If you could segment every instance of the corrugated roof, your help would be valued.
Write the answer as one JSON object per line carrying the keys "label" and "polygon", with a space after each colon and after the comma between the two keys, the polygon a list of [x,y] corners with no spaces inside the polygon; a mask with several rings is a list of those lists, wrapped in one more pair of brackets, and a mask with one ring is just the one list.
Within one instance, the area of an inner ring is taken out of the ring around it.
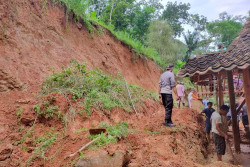
{"label": "corrugated roof", "polygon": [[241,31],[238,36],[229,46],[226,51],[211,53],[207,54],[194,58],[188,60],[186,64],[177,74],[178,77],[184,77],[193,76],[196,74],[203,75],[210,72],[218,72],[222,70],[226,70],[229,71],[235,69],[235,68],[244,69],[248,68],[250,65],[250,20],[248,20]]}

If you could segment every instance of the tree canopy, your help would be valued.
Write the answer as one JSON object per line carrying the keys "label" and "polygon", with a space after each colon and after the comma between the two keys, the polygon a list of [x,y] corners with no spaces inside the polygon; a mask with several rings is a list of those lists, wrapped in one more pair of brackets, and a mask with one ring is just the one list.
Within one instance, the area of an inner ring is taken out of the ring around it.
{"label": "tree canopy", "polygon": [[[241,30],[247,17],[243,16],[234,16],[230,15],[226,12],[219,14],[219,19],[209,22],[206,17],[197,13],[196,14],[190,13],[191,5],[187,3],[168,2],[165,7],[161,4],[161,0],[58,0],[65,2],[78,16],[83,18],[88,28],[90,27],[90,21],[96,21],[110,29],[118,36],[118,38],[133,46],[138,53],[149,54],[149,56],[161,64],[166,64],[170,62],[174,63],[178,60],[183,60],[185,61],[192,56],[214,51],[213,47],[218,43],[223,43],[227,46],[231,43]],[[185,32],[184,28],[187,24],[191,29]],[[183,42],[176,39],[183,39]]]}
{"label": "tree canopy", "polygon": [[243,26],[244,18],[240,16],[233,17],[229,15],[225,12],[224,12],[219,15],[219,19],[214,21],[213,21],[207,25],[207,29],[211,36],[212,37],[214,38],[217,43],[221,42],[222,44],[223,42],[226,47],[231,44],[232,41],[237,37]]}

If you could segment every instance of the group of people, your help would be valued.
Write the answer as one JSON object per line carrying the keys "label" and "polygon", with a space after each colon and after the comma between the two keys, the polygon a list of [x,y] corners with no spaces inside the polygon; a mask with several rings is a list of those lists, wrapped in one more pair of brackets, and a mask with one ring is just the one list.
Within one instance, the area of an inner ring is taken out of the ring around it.
{"label": "group of people", "polygon": [[[171,118],[172,114],[173,104],[173,97],[172,93],[174,92],[177,96],[176,100],[180,109],[181,103],[185,108],[185,87],[183,82],[177,83],[176,85],[175,77],[173,73],[173,64],[169,64],[167,67],[165,72],[161,75],[159,83],[159,98],[161,99],[165,109],[165,121],[164,125],[167,126],[171,126],[169,127],[175,126],[173,123]],[[190,93],[188,95],[188,105],[190,109],[192,106],[192,100],[200,100],[200,98],[199,97],[195,95],[195,93],[194,89],[191,89]]]}
{"label": "group of people", "polygon": [[220,111],[216,111],[213,107],[212,109],[213,103],[211,102],[207,102],[207,98],[205,102],[203,100],[204,107],[205,107],[203,111],[200,113],[206,117],[205,123],[205,127],[206,135],[208,142],[210,142],[210,132],[212,131],[213,140],[214,142],[217,154],[218,161],[222,161],[222,155],[226,154],[225,153],[226,147],[226,140],[228,140],[227,130],[228,132],[227,116],[226,118],[228,111],[229,113],[229,107],[226,105],[222,105],[219,110]]}
{"label": "group of people", "polygon": [[[219,112],[212,108],[213,104],[208,98],[203,99],[204,109],[201,113],[206,117],[205,126],[206,134],[208,142],[210,142],[210,131],[212,131],[213,139],[215,146],[217,154],[218,160],[221,161],[226,149],[226,140],[228,140],[227,129],[228,126],[227,121],[227,115],[229,111],[229,106],[225,105],[220,106]],[[159,98],[161,98],[165,109],[165,121],[164,126],[171,127],[175,126],[172,121],[173,98],[172,91],[177,95],[176,101],[178,102],[178,106],[180,109],[181,102],[185,107],[185,103],[184,99],[185,95],[185,90],[184,83],[180,83],[176,86],[175,78],[173,72],[173,64],[169,64],[167,67],[165,72],[161,75],[159,83]],[[192,89],[188,95],[188,102],[190,109],[192,105],[191,100],[200,100],[200,98],[196,96],[193,89]],[[248,117],[244,117],[245,120]],[[244,112],[246,112],[244,109],[243,107]]]}

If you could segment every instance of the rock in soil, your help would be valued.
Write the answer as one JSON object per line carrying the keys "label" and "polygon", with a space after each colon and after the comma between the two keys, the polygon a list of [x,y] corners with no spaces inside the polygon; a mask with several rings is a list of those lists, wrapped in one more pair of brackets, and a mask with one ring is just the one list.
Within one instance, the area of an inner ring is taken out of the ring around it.
{"label": "rock in soil", "polygon": [[11,155],[13,150],[13,146],[9,144],[6,145],[2,144],[4,145],[0,145],[0,161],[3,161],[10,157],[10,155]]}
{"label": "rock in soil", "polygon": [[32,124],[33,123],[35,119],[35,115],[34,112],[30,111],[26,111],[22,114],[21,119],[21,123],[22,123],[27,126]]}
{"label": "rock in soil", "polygon": [[122,167],[129,162],[129,159],[127,154],[123,151],[118,151],[113,155],[112,156],[108,154],[109,153],[103,150],[101,150],[99,151],[88,155],[82,159],[80,159],[76,165],[76,167]]}

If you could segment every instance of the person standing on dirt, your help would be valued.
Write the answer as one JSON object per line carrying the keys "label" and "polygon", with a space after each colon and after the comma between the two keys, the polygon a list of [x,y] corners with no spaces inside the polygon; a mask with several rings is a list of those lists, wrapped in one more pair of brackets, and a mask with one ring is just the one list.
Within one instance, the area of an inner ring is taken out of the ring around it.
{"label": "person standing on dirt", "polygon": [[214,111],[211,117],[212,126],[212,130],[214,142],[217,154],[218,161],[222,161],[222,155],[225,155],[226,145],[226,140],[228,140],[227,129],[227,122],[225,117],[226,117],[228,110],[229,112],[229,107],[226,105],[222,105],[220,108],[219,112],[215,111],[215,113]]}
{"label": "person standing on dirt", "polygon": [[211,124],[210,120],[212,115],[215,110],[215,109],[212,108],[213,103],[212,102],[208,102],[207,104],[207,108],[204,109],[201,113],[201,114],[205,114],[206,118],[205,124],[206,136],[209,143],[210,143],[210,133],[212,125]]}
{"label": "person standing on dirt", "polygon": [[185,106],[185,98],[184,100],[185,96],[185,91],[184,82],[181,82],[177,88],[178,102],[178,107],[179,109],[182,102],[183,106],[184,108]]}
{"label": "person standing on dirt", "polygon": [[195,95],[195,90],[193,89],[191,89],[190,93],[188,95],[188,105],[191,110],[192,106],[192,101],[195,100],[200,100],[200,98],[199,97]]}
{"label": "person standing on dirt", "polygon": [[169,64],[167,67],[165,72],[161,75],[159,83],[159,98],[163,99],[162,100],[162,102],[165,108],[165,121],[164,126],[168,126],[171,127],[175,126],[172,121],[171,117],[172,117],[173,102],[172,89],[177,96],[176,88],[174,87],[176,86],[175,79],[173,72],[173,64]]}

